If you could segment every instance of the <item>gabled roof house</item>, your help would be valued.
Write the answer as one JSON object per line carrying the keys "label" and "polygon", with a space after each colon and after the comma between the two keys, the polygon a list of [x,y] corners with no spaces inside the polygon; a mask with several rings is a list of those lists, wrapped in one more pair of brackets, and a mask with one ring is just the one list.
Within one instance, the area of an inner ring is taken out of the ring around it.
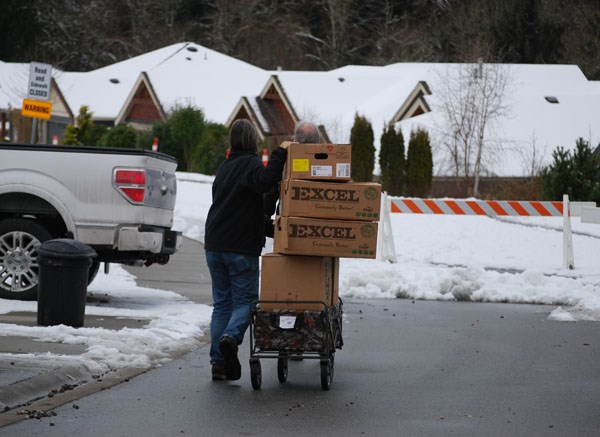
{"label": "gabled roof house", "polygon": [[[27,86],[29,78],[30,63],[7,63],[0,60],[0,137],[9,138],[13,141],[30,142],[31,119],[20,115],[23,101],[27,96]],[[38,131],[41,137],[39,142],[51,142],[53,135],[60,135],[68,124],[73,122],[73,113],[56,79],[62,72],[54,69],[50,87],[50,101],[52,105],[52,114],[50,120],[39,120]]]}
{"label": "gabled roof house", "polygon": [[[263,136],[283,136],[278,126],[285,127],[286,120],[306,119],[320,123],[331,141],[341,143],[349,142],[355,115],[365,116],[372,123],[377,151],[384,126],[392,122],[402,131],[407,146],[411,131],[420,128],[427,130],[430,134],[434,156],[434,174],[439,175],[450,175],[448,151],[442,146],[447,130],[442,98],[447,84],[467,69],[480,68],[475,64],[399,63],[381,67],[361,66],[348,66],[326,72],[274,71],[257,97],[242,96],[227,121],[229,125],[235,118],[246,117],[254,121]],[[487,153],[483,163],[483,174],[490,176],[526,176],[531,169],[532,159],[537,160],[537,165],[548,164],[556,145],[572,150],[578,137],[588,140],[595,146],[600,140],[600,98],[596,84],[587,80],[578,67],[573,65],[503,65],[507,81],[503,101],[504,111],[502,116],[489,123],[486,132]]]}
{"label": "gabled roof house", "polygon": [[[89,72],[55,72],[53,88],[56,102],[54,115],[70,121],[82,105],[88,105],[95,121],[109,126],[124,123],[143,129],[164,118],[178,105],[192,105],[201,109],[209,121],[230,125],[236,118],[248,118],[254,123],[263,142],[271,147],[291,138],[295,122],[308,119],[320,125],[323,136],[330,142],[348,143],[356,114],[366,117],[373,127],[376,153],[384,127],[391,122],[402,131],[407,145],[411,131],[420,127],[429,131],[434,154],[434,175],[449,175],[447,151],[443,145],[447,135],[447,123],[443,109],[445,89],[463,70],[481,68],[475,64],[397,63],[384,66],[347,66],[324,72],[292,71],[268,71],[191,42],[182,42]],[[503,101],[505,113],[486,128],[486,140],[491,152],[483,163],[484,175],[523,176],[528,174],[532,158],[547,165],[556,146],[572,149],[578,137],[586,138],[594,148],[600,141],[600,84],[587,80],[576,65],[540,65],[500,64],[507,72],[508,82]],[[0,62],[0,108],[20,107],[19,86],[20,76],[26,83],[29,64],[9,64]]]}
{"label": "gabled roof house", "polygon": [[[256,127],[260,138],[269,148],[274,148],[284,141],[291,139],[295,126],[300,120],[277,75],[271,75],[259,95],[251,98],[244,96],[240,99],[233,111],[225,123],[229,127],[236,119],[245,118],[251,120]],[[321,124],[317,121],[323,140],[330,142],[327,132]]]}

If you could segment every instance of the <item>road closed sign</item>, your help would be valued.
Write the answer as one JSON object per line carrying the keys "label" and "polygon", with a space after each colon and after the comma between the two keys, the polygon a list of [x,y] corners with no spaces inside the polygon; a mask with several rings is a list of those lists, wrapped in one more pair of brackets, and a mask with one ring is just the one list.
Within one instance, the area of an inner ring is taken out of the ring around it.
{"label": "road closed sign", "polygon": [[22,116],[51,120],[52,105],[50,97],[52,66],[49,64],[31,62],[29,77],[27,88],[27,98],[23,100],[22,111]]}
{"label": "road closed sign", "polygon": [[51,81],[52,67],[50,64],[31,62],[27,92],[27,99],[40,100],[48,101],[50,98]]}
{"label": "road closed sign", "polygon": [[24,99],[22,109],[22,115],[28,117],[39,118],[47,120],[51,120],[52,104],[53,103],[45,101],[28,99]]}

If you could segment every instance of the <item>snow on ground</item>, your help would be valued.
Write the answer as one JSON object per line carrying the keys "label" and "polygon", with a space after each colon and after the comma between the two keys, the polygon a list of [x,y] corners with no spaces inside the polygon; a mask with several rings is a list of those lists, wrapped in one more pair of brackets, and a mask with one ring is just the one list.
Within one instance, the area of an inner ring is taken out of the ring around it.
{"label": "snow on ground", "polygon": [[[111,265],[110,275],[99,274],[88,288],[89,293],[99,296],[107,294],[111,297],[101,307],[88,303],[85,310],[86,316],[107,316],[148,321],[142,329],[124,328],[117,330],[98,327],[85,327],[78,328],[62,325],[44,327],[40,326],[26,326],[14,324],[0,324],[0,336],[31,337],[38,341],[80,345],[85,345],[88,349],[81,355],[60,355],[49,353],[14,354],[0,353],[0,359],[8,361],[13,357],[23,361],[44,362],[54,365],[84,364],[92,372],[103,372],[129,367],[145,368],[168,361],[173,353],[186,351],[198,343],[198,338],[205,333],[211,310],[210,306],[196,304],[173,292],[140,287],[136,285],[134,277],[118,265]],[[14,311],[37,312],[37,302],[25,302],[0,299],[0,313],[4,314]]]}
{"label": "snow on ground", "polygon": [[[595,255],[600,247],[600,225],[582,224],[579,218],[572,218],[575,270],[562,268],[563,239],[561,218],[494,218],[474,216],[458,216],[390,214],[397,262],[343,258],[340,263],[340,296],[351,298],[398,298],[548,304],[557,306],[548,318],[558,321],[600,320],[600,259]],[[40,340],[86,345],[87,349],[83,356],[73,357],[44,354],[30,355],[31,360],[45,360],[59,363],[74,360],[95,371],[120,368],[128,366],[148,367],[168,360],[171,353],[188,348],[197,342],[198,337],[207,332],[211,310],[209,306],[193,303],[176,293],[137,286],[133,277],[120,267],[113,265],[109,275],[99,274],[88,290],[94,294],[110,293],[110,302],[102,306],[87,305],[86,314],[102,316],[128,317],[149,320],[142,329],[124,328],[118,331],[103,328],[39,327],[0,324],[0,335],[32,337]],[[205,220],[210,204],[213,177],[188,173],[178,173],[178,190],[174,227],[188,237],[203,242]],[[37,311],[36,303],[0,300],[0,314],[15,311]],[[272,240],[268,239],[264,252],[272,251]]]}
{"label": "snow on ground", "polygon": [[[415,214],[390,214],[397,262],[393,264],[374,260],[343,258],[340,263],[340,296],[356,298],[401,298],[550,304],[565,307],[552,313],[550,318],[557,320],[600,320],[600,261],[595,255],[600,247],[600,225],[584,224],[576,217],[572,218],[575,270],[563,269],[563,217],[521,217],[493,218],[478,216],[419,215]],[[211,177],[179,173],[179,194],[176,209],[176,225],[189,237],[203,242],[203,225],[211,200]],[[268,239],[264,253],[271,250],[273,241]]]}

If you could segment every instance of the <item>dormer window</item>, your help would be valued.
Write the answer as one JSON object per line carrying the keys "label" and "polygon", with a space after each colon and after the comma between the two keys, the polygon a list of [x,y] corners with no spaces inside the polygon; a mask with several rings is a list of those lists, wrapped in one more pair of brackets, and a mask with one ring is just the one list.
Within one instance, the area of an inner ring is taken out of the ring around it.
{"label": "dormer window", "polygon": [[546,96],[545,99],[548,102],[552,104],[558,104],[559,102],[559,100],[554,96]]}

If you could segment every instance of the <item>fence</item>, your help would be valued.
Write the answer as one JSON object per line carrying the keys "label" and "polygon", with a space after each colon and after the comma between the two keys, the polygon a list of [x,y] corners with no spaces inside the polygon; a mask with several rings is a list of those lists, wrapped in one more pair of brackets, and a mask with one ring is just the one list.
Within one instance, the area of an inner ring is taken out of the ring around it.
{"label": "fence", "polygon": [[517,201],[499,201],[452,199],[391,198],[382,193],[382,215],[378,259],[396,262],[396,257],[389,213],[420,214],[473,215],[482,215],[492,217],[504,216],[549,217],[563,217],[563,268],[574,269],[574,260],[570,216],[580,216],[585,223],[600,223],[600,210],[594,202],[570,202],[567,195],[563,195],[563,202]]}

